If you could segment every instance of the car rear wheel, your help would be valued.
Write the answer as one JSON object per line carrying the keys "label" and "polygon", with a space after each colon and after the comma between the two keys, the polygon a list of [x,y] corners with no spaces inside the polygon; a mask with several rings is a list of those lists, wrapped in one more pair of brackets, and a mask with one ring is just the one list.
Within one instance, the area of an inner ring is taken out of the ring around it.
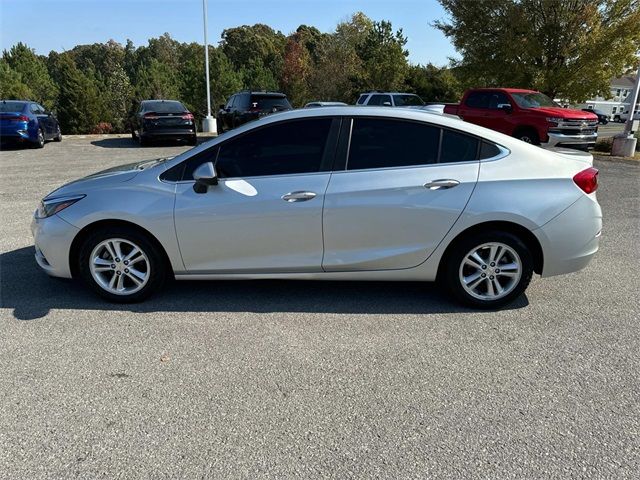
{"label": "car rear wheel", "polygon": [[56,134],[54,138],[54,141],[57,142],[61,142],[62,140],[62,136],[60,126],[58,125],[56,130]]}
{"label": "car rear wheel", "polygon": [[494,309],[508,304],[524,292],[531,280],[533,273],[533,257],[526,245],[516,236],[508,232],[491,231],[473,235],[458,242],[449,253],[444,264],[444,279],[449,292],[458,300],[467,305],[478,308]]}
{"label": "car rear wheel", "polygon": [[89,235],[80,248],[78,270],[83,281],[93,290],[101,296],[115,303],[129,303],[141,301],[161,289],[167,277],[167,268],[164,256],[157,246],[144,235],[134,229],[125,227],[99,229]]}
{"label": "car rear wheel", "polygon": [[39,128],[37,133],[37,137],[35,145],[34,144],[35,148],[43,148],[45,144],[45,137],[43,132],[41,128]]}
{"label": "car rear wheel", "polygon": [[138,134],[138,141],[140,146],[145,147],[149,145],[150,144],[149,139]]}
{"label": "car rear wheel", "polygon": [[194,135],[188,139],[188,144],[193,146],[197,145],[198,142],[197,137],[198,136]]}

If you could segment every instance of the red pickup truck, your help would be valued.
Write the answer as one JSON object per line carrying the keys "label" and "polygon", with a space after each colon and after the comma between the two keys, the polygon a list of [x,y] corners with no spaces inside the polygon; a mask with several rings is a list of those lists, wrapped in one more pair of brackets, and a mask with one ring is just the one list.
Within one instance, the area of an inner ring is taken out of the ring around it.
{"label": "red pickup truck", "polygon": [[592,148],[597,140],[597,130],[598,120],[595,114],[579,110],[563,108],[543,93],[530,90],[506,88],[483,88],[466,90],[460,104],[446,105],[443,113],[459,116],[465,121],[489,128],[520,139],[526,142],[547,147],[565,147],[585,149]]}

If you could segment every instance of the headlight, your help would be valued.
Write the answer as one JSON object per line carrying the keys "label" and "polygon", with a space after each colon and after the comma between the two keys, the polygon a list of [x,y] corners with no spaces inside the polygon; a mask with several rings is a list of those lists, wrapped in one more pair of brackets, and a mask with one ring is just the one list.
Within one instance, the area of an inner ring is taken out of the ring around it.
{"label": "headlight", "polygon": [[76,195],[72,196],[66,196],[50,198],[46,198],[41,201],[35,213],[36,218],[43,219],[51,216],[61,211],[85,197],[87,195]]}

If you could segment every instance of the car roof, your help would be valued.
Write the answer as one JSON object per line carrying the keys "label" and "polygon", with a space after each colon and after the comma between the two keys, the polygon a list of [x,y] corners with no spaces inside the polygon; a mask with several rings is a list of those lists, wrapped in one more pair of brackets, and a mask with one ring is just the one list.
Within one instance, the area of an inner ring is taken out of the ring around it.
{"label": "car roof", "polygon": [[513,88],[493,87],[495,88],[487,87],[481,88],[473,88],[468,90],[470,93],[474,91],[505,91],[509,93],[541,93],[535,90],[525,89]]}

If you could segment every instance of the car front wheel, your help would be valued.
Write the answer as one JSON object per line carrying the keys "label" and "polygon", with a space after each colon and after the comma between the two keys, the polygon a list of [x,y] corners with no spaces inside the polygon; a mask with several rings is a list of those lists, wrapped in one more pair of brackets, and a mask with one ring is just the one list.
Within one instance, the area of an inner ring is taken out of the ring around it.
{"label": "car front wheel", "polygon": [[129,303],[143,300],[160,289],[166,280],[167,269],[164,257],[155,244],[137,230],[125,227],[98,229],[86,238],[80,250],[78,271],[85,283],[98,294],[111,301],[119,303]]}
{"label": "car front wheel", "polygon": [[533,258],[529,249],[516,235],[506,232],[492,231],[474,235],[463,239],[454,245],[445,262],[444,269],[444,280],[449,291],[457,300],[471,307],[493,309],[506,305],[522,294],[530,283],[533,273]]}

